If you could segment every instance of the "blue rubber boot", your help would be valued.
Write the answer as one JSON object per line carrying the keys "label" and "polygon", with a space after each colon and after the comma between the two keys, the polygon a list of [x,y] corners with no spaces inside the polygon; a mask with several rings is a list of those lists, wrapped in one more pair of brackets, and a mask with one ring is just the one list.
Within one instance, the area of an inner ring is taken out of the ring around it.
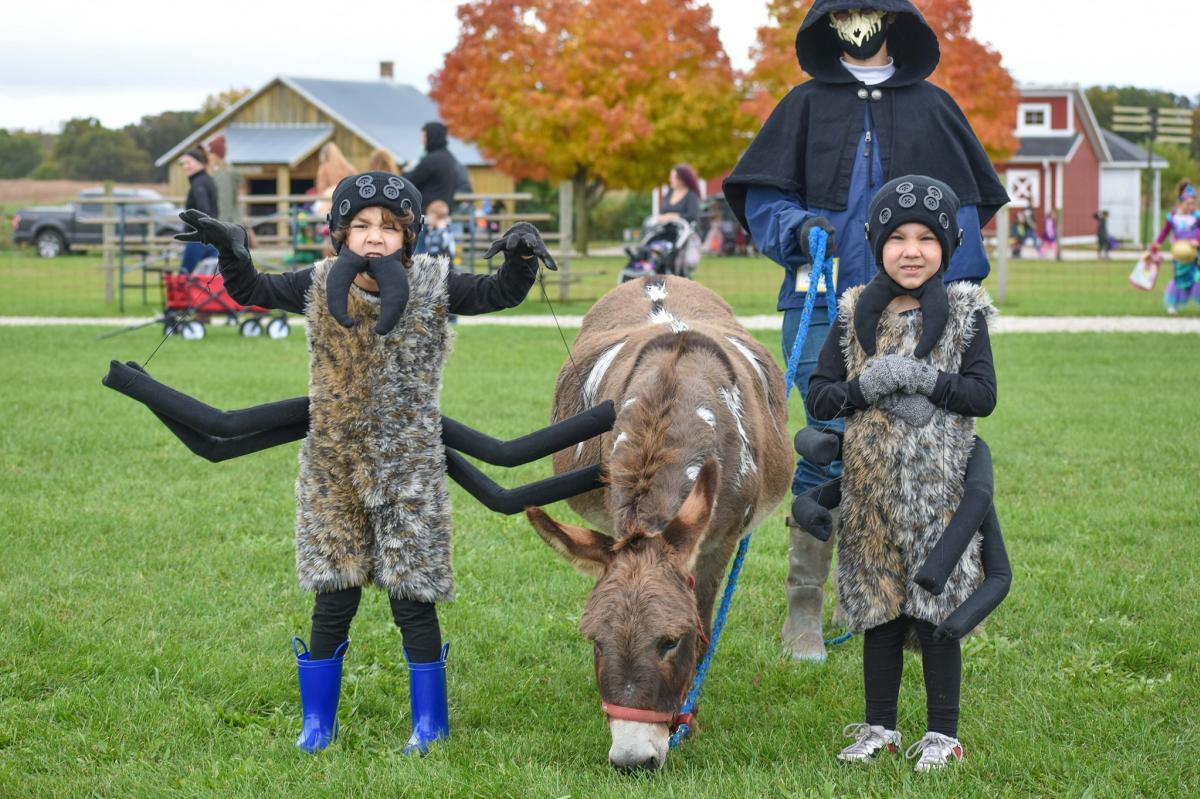
{"label": "blue rubber boot", "polygon": [[343,668],[343,659],[350,641],[343,642],[329,659],[313,661],[307,646],[298,636],[292,642],[296,657],[303,718],[303,728],[295,746],[306,752],[315,754],[329,746],[336,738],[338,733],[337,712]]}
{"label": "blue rubber boot", "polygon": [[449,737],[448,700],[445,666],[449,648],[448,643],[443,646],[439,660],[428,663],[408,663],[410,674],[410,706],[413,726],[412,735],[402,752],[407,755],[427,753],[430,745],[435,741]]}

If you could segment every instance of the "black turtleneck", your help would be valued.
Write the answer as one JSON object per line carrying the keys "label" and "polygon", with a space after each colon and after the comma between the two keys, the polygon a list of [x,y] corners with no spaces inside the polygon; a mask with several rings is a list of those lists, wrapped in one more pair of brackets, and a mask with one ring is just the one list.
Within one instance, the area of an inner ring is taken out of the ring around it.
{"label": "black turtleneck", "polygon": [[217,195],[217,188],[215,182],[207,172],[202,170],[188,177],[190,185],[185,202],[185,208],[198,210],[214,218],[219,216]]}

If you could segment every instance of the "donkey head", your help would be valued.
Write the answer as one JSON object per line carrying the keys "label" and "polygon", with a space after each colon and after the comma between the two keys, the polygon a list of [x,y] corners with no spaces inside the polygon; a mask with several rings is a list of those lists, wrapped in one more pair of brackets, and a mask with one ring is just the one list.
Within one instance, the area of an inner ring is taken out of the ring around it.
{"label": "donkey head", "polygon": [[691,577],[701,540],[711,518],[719,483],[719,466],[714,458],[705,463],[678,512],[662,530],[618,530],[616,539],[593,530],[559,523],[538,508],[527,508],[527,515],[542,538],[580,570],[598,577],[581,618],[581,632],[594,643],[595,672],[603,707],[608,715],[612,737],[609,762],[622,769],[657,769],[665,762],[671,725],[695,673],[696,666],[706,644],[706,624],[699,615]]}

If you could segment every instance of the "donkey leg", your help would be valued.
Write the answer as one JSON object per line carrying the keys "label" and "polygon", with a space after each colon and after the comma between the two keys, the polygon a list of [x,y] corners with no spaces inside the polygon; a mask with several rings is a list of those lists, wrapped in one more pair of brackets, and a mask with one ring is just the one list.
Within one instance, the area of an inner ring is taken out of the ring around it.
{"label": "donkey leg", "polygon": [[[824,541],[820,541],[798,525],[789,516],[787,523],[789,534],[789,571],[786,586],[788,602],[788,616],[783,627],[782,636],[785,649],[794,660],[821,663],[826,658],[822,620],[824,585],[829,575],[835,535]],[[836,517],[832,526],[836,529]]]}

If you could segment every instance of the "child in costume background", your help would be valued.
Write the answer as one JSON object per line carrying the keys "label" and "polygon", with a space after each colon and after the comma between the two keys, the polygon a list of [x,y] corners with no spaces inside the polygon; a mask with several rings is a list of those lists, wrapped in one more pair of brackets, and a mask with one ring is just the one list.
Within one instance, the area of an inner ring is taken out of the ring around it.
{"label": "child in costume background", "polygon": [[1167,216],[1163,226],[1150,249],[1152,255],[1156,255],[1169,234],[1172,238],[1171,253],[1174,269],[1164,295],[1164,302],[1167,314],[1175,315],[1179,306],[1191,301],[1200,302],[1200,265],[1197,261],[1197,252],[1200,247],[1200,212],[1197,208],[1197,191],[1190,180],[1182,179],[1177,187],[1177,205]]}
{"label": "child in costume background", "polygon": [[927,733],[908,750],[919,772],[940,768],[963,757],[963,746],[957,738],[962,665],[959,641],[936,631],[983,581],[979,539],[976,535],[938,596],[917,586],[914,580],[962,497],[962,479],[975,442],[975,417],[991,414],[997,400],[987,321],[996,313],[985,290],[966,281],[944,286],[942,277],[963,234],[955,221],[959,204],[951,187],[939,181],[915,175],[890,180],[877,192],[869,208],[868,241],[880,269],[870,284],[846,292],[811,379],[805,406],[815,419],[846,418],[837,585],[840,605],[851,631],[863,633],[865,721],[848,725],[844,732],[855,741],[837,755],[842,761],[861,762],[901,750],[896,713],[905,645],[920,644],[927,697]]}
{"label": "child in costume background", "polygon": [[382,171],[345,177],[332,192],[329,226],[337,255],[296,273],[260,274],[251,262],[244,229],[197,214],[184,217],[197,230],[187,236],[217,246],[226,289],[238,302],[306,314],[310,353],[309,428],[301,453],[297,485],[296,564],[301,587],[316,592],[309,649],[295,641],[304,723],[297,746],[312,753],[326,747],[336,738],[342,662],[363,586],[373,582],[386,591],[409,665],[413,732],[404,753],[424,752],[432,742],[449,734],[445,656],[435,603],[452,599],[451,520],[441,433],[440,394],[442,369],[452,341],[446,322],[447,313],[478,314],[513,307],[525,298],[536,277],[537,260],[546,250],[528,222],[515,226],[530,236],[512,236],[503,266],[491,276],[451,272],[447,260],[413,253],[421,224],[422,196],[408,180]]}
{"label": "child in costume background", "polygon": [[448,258],[452,268],[455,263],[456,248],[451,223],[449,207],[444,201],[436,200],[428,204],[426,215],[427,228],[425,241],[427,254],[433,257],[444,256]]}
{"label": "child in costume background", "polygon": [[[784,314],[782,343],[785,362],[796,340],[807,292],[809,232],[814,226],[831,234],[828,252],[835,257],[837,295],[870,281],[878,268],[862,234],[871,197],[890,176],[914,173],[930,175],[950,184],[961,200],[956,222],[965,235],[942,278],[980,282],[991,270],[979,230],[1009,199],[987,155],[954,98],[927,80],[939,64],[940,50],[936,34],[910,0],[816,0],[800,26],[795,47],[800,67],[812,78],[796,87],[779,103],[724,184],[727,201],[760,250],[784,268],[777,306]],[[830,570],[834,540],[818,541],[789,520],[788,616],[781,633],[786,650],[795,660],[822,661],[825,657],[822,623],[823,586]],[[796,385],[806,387],[831,324],[824,294],[819,292],[799,363]],[[801,459],[795,471],[793,495],[835,479],[841,471],[840,460],[822,467]],[[809,426],[841,430],[841,419],[821,421],[809,415]]]}

